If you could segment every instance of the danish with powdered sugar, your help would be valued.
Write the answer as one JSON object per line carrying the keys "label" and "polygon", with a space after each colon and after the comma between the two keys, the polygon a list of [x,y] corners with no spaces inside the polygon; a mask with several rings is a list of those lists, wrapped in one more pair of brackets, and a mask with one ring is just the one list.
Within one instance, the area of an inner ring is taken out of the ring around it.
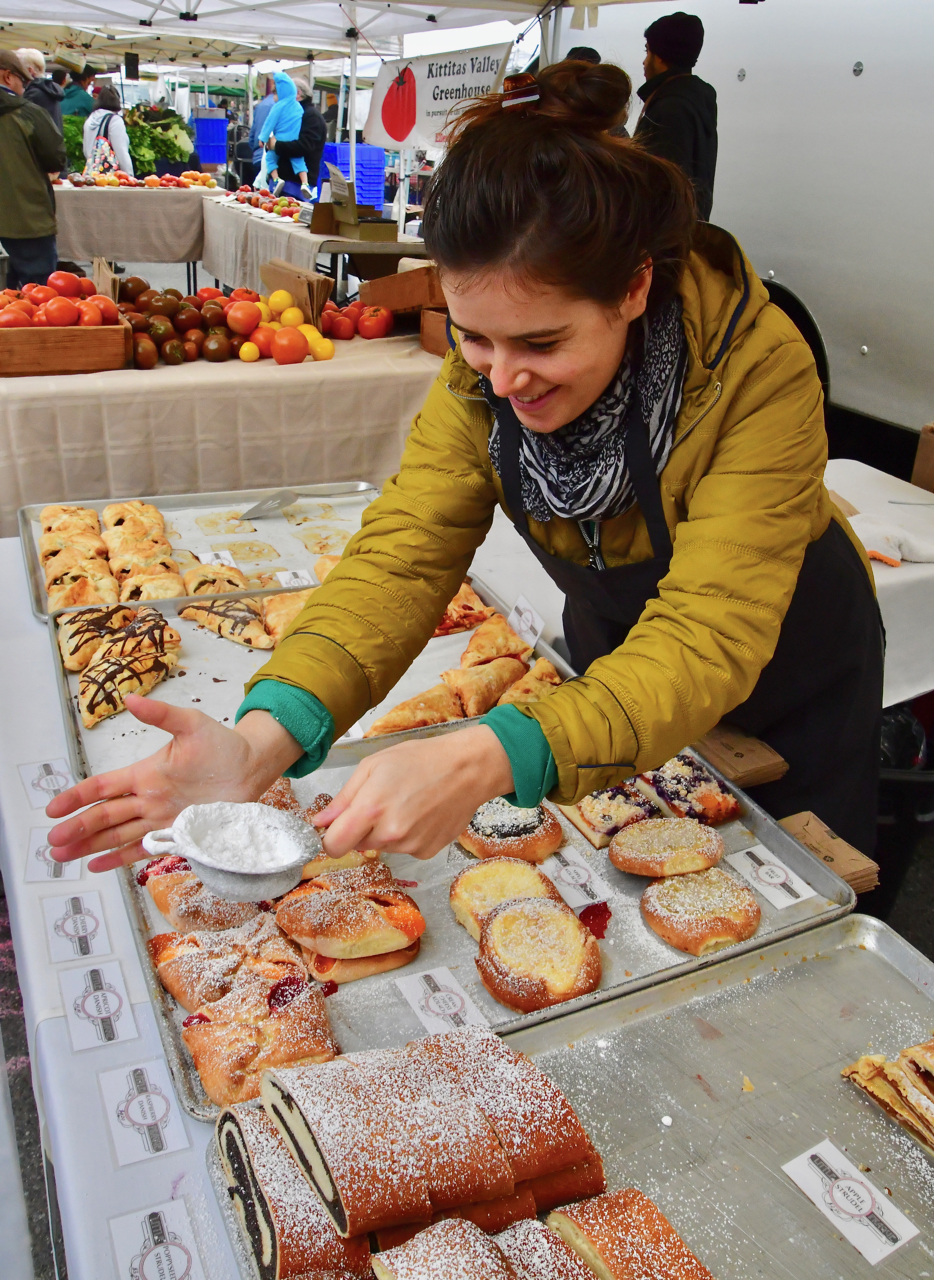
{"label": "danish with powdered sugar", "polygon": [[535,863],[542,863],[562,846],[564,836],[555,816],[543,807],[520,808],[511,804],[501,797],[497,797],[480,806],[465,831],[457,838],[462,847],[479,858],[508,857]]}
{"label": "danish with powdered sugar", "polygon": [[479,941],[482,922],[492,909],[504,902],[521,898],[547,898],[559,903],[563,901],[553,883],[536,867],[521,859],[500,857],[484,859],[460,872],[451,885],[449,897],[452,909],[457,920],[475,940]]}
{"label": "danish with powdered sugar", "polygon": [[641,910],[646,923],[669,945],[696,956],[704,956],[752,937],[759,926],[762,911],[751,892],[717,866],[707,870],[654,881],[645,889],[641,901]]}
{"label": "danish with powdered sugar", "polygon": [[681,753],[657,769],[639,775],[635,780],[636,785],[667,817],[692,818],[700,822],[717,825],[740,816],[739,802],[723,789],[715,777],[694,757],[687,753]]}
{"label": "danish with powdered sugar", "polygon": [[659,811],[655,804],[642,794],[632,782],[625,782],[619,785],[602,789],[582,798],[576,805],[556,805],[573,825],[597,848],[606,847],[617,833],[630,826],[658,816]]}
{"label": "danish with powdered sugar", "polygon": [[185,934],[190,932],[224,930],[239,926],[259,915],[261,910],[260,904],[232,902],[219,897],[206,888],[185,859],[177,855],[165,855],[150,862],[136,875],[137,883],[146,887],[157,909],[178,932]]}
{"label": "danish with powdered sugar", "polygon": [[723,840],[714,829],[690,819],[653,818],[625,828],[614,836],[609,846],[609,859],[617,869],[632,874],[655,877],[666,877],[706,870],[720,862],[724,852]]}
{"label": "danish with powdered sugar", "polygon": [[602,976],[600,951],[595,937],[566,904],[543,898],[530,898],[503,903],[486,915],[481,926],[479,954],[476,963],[483,985],[496,1000],[514,1010],[527,1013],[568,1001],[595,990]]}

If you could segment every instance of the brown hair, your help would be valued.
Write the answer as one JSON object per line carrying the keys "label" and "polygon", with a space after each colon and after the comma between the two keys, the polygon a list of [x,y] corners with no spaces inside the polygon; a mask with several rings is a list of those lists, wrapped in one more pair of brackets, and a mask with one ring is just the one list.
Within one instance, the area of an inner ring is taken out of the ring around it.
{"label": "brown hair", "polygon": [[96,107],[114,112],[119,112],[122,108],[122,102],[119,93],[115,87],[109,84],[101,88],[96,100]]}
{"label": "brown hair", "polygon": [[504,94],[490,94],[472,103],[455,118],[446,155],[433,176],[426,199],[422,230],[429,252],[442,269],[471,272],[496,267],[550,284],[610,306],[618,304],[648,259],[655,267],[649,305],[653,307],[674,291],[688,253],[696,215],[692,184],[676,165],[650,155],[633,142],[606,133],[624,116],[631,94],[631,80],[617,65],[566,61],[539,71],[530,90],[539,100],[503,108]]}

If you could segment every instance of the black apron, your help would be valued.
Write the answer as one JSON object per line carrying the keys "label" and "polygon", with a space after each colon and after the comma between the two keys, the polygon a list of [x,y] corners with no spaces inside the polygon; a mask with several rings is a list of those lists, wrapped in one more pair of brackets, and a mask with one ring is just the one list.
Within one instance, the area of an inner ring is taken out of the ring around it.
{"label": "black apron", "polygon": [[[808,547],[772,660],[764,667],[750,697],[727,714],[725,720],[770,744],[789,764],[788,774],[777,782],[750,789],[751,796],[778,819],[809,808],[838,834],[870,856],[875,847],[883,668],[883,638],[876,598],[860,557],[842,528],[833,519],[825,533]],[[628,473],[652,543],[652,559],[606,569],[599,554],[598,537],[591,545],[591,564],[585,567],[545,552],[531,535],[522,502],[519,457],[522,427],[508,399],[498,399],[495,407],[501,433],[501,480],[507,509],[520,536],[565,595],[564,629],[573,667],[580,673],[623,643],[668,571],[673,550],[638,394],[633,394],[625,425]]]}

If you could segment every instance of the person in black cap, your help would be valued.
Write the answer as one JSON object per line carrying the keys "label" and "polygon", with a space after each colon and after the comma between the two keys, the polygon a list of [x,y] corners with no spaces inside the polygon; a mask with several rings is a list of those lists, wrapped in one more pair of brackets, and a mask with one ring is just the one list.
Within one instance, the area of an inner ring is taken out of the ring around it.
{"label": "person in black cap", "polygon": [[646,54],[643,65],[647,82],[637,91],[644,104],[634,136],[650,153],[676,162],[692,180],[695,190],[699,217],[706,221],[710,219],[717,155],[717,102],[714,88],[691,72],[703,48],[704,28],[698,17],[680,11],[658,19],[645,30]]}

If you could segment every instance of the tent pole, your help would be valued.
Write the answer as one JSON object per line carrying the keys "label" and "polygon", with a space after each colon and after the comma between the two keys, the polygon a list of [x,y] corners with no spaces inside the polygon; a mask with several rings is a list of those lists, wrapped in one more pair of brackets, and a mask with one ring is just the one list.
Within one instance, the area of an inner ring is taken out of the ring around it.
{"label": "tent pole", "polygon": [[399,202],[398,229],[400,234],[404,233],[405,223],[407,215],[407,206],[409,198],[409,169],[411,152],[407,149],[400,151]]}
{"label": "tent pole", "polygon": [[563,5],[559,5],[554,11],[553,18],[553,26],[551,52],[550,63],[554,64],[560,60],[560,54],[559,52],[561,33],[563,10]]}
{"label": "tent pole", "polygon": [[248,60],[247,64],[248,68],[246,83],[247,90],[246,99],[246,124],[251,126],[253,114],[253,88],[252,61]]}
{"label": "tent pole", "polygon": [[349,11],[351,19],[353,34],[350,39],[350,91],[348,119],[349,131],[349,161],[350,179],[356,188],[356,107],[357,79],[357,54],[358,38],[356,28],[356,5],[351,3]]}
{"label": "tent pole", "polygon": [[207,67],[206,64],[203,64],[204,78],[204,83],[205,107],[209,107],[209,91]]}
{"label": "tent pole", "polygon": [[540,39],[539,62],[540,69],[548,66],[550,61],[549,54],[551,19],[550,14],[546,14],[540,18]]}

